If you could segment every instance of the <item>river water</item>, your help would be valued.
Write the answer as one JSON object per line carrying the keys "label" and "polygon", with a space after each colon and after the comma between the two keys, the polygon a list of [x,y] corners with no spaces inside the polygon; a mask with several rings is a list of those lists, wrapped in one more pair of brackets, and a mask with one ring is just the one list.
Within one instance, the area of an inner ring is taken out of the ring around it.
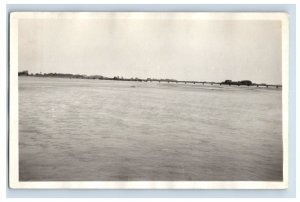
{"label": "river water", "polygon": [[112,180],[178,181],[185,180],[208,181],[282,181],[282,114],[281,89],[271,89],[251,87],[235,87],[195,84],[174,84],[151,82],[138,82],[26,77],[19,77],[19,172],[21,181],[71,181]]}

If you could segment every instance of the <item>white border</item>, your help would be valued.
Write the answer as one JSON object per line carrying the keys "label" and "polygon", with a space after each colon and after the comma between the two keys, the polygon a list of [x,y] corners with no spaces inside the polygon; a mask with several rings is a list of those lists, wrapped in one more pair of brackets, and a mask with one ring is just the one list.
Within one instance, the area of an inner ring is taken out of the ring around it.
{"label": "white border", "polygon": [[[9,122],[9,175],[9,184],[10,188],[31,188],[40,189],[47,188],[51,189],[56,188],[89,189],[95,188],[102,189],[283,189],[288,188],[288,88],[288,74],[289,56],[288,52],[289,46],[289,37],[288,17],[287,13],[279,12],[258,13],[252,12],[220,12],[216,13],[210,12],[190,12],[186,13],[182,12],[125,12],[65,12],[61,13],[53,12],[15,12],[10,15],[10,88]],[[112,13],[114,14],[114,18],[120,18],[159,19],[163,18],[182,19],[209,20],[280,20],[282,23],[282,83],[283,87],[282,92],[282,103],[283,109],[282,117],[283,123],[283,182],[251,181],[79,181],[23,182],[19,182],[18,129],[18,51],[18,20],[26,18],[64,18],[81,19],[102,18],[109,19]]]}

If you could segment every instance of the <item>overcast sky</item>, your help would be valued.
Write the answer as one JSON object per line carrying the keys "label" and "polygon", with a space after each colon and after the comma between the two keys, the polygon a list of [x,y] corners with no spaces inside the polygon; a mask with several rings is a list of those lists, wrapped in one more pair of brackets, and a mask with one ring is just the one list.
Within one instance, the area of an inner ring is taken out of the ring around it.
{"label": "overcast sky", "polygon": [[220,20],[200,20],[150,19],[145,20],[137,19],[87,19],[78,20],[59,19],[24,19],[19,21],[19,71],[27,70],[31,73],[41,72],[46,73],[54,72],[92,75],[115,76],[147,78],[168,78],[180,80],[215,81],[222,81],[226,79],[237,80],[250,80],[258,82],[281,84],[281,26],[280,21]]}

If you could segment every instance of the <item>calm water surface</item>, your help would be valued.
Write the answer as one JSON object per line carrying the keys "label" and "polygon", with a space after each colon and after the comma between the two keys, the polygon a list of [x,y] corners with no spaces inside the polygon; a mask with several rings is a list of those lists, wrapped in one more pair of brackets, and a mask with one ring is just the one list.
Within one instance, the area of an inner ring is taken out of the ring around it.
{"label": "calm water surface", "polygon": [[202,84],[178,84],[91,80],[19,77],[19,163],[21,181],[84,180],[203,180],[230,180],[244,180],[275,181],[282,180],[282,157],[281,90],[246,87],[202,86]]}

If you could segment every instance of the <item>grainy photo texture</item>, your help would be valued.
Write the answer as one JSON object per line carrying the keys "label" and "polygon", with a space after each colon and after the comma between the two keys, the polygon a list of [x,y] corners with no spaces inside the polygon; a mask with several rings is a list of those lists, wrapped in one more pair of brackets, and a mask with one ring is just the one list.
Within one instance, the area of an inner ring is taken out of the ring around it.
{"label": "grainy photo texture", "polygon": [[[115,13],[11,13],[11,83],[11,96],[16,96],[10,107],[16,107],[11,121],[16,129],[12,133],[11,173],[12,179],[27,187],[37,182],[68,182],[77,181],[75,187],[81,187],[80,182],[84,181],[93,182],[155,182],[168,183],[161,187],[172,188],[172,182],[195,183],[230,183],[239,189],[235,182],[250,182],[279,183],[282,189],[286,186],[284,174],[284,145],[285,141],[283,123],[284,104],[283,89],[288,83],[284,83],[285,45],[286,14],[280,13],[249,13]],[[141,183],[140,187],[156,188]],[[187,184],[187,188],[198,187]]]}

